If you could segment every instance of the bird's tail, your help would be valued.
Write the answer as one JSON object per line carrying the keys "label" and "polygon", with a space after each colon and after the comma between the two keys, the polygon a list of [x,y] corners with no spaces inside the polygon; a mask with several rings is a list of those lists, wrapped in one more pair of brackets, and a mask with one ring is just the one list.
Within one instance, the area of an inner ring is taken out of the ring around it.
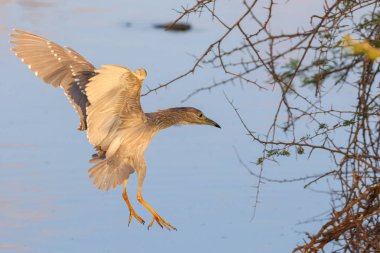
{"label": "bird's tail", "polygon": [[128,164],[124,163],[118,163],[111,158],[102,161],[98,163],[90,169],[88,170],[89,176],[93,180],[93,184],[100,190],[107,190],[115,188],[117,185],[122,184],[124,180],[128,179],[129,175],[133,173],[134,169]]}

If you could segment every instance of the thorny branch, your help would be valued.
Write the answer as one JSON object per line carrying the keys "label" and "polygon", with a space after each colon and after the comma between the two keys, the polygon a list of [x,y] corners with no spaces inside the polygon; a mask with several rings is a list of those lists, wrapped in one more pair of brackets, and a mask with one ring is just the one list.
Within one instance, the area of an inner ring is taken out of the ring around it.
{"label": "thorny branch", "polygon": [[[293,1],[253,0],[243,0],[238,8],[241,12],[233,22],[227,22],[218,12],[218,5],[222,0],[197,0],[193,4],[178,11],[179,15],[175,22],[196,15],[210,15],[215,24],[223,28],[224,32],[208,45],[189,70],[170,81],[148,90],[145,94],[159,90],[192,73],[196,72],[199,67],[207,65],[224,71],[226,78],[195,90],[185,100],[201,92],[238,82],[255,87],[261,92],[273,92],[274,97],[278,96],[276,111],[266,133],[258,134],[252,130],[231,100],[227,98],[247,133],[253,141],[262,145],[262,153],[256,161],[257,167],[252,168],[244,163],[239,156],[239,161],[250,173],[258,179],[256,190],[255,211],[259,200],[260,186],[262,182],[290,183],[296,181],[306,181],[305,187],[319,182],[327,177],[337,182],[338,187],[331,191],[333,205],[326,223],[314,234],[308,234],[303,244],[296,247],[293,252],[325,252],[327,247],[335,252],[380,252],[380,187],[379,172],[380,126],[379,63],[371,61],[364,55],[354,55],[341,48],[342,38],[348,34],[358,39],[366,39],[375,47],[380,47],[380,17],[379,0],[324,0],[322,11],[311,16],[309,22],[293,32],[282,32],[273,28],[271,24],[276,16],[276,9]],[[316,150],[324,152],[332,161],[333,170],[329,169],[319,175],[307,176],[296,179],[270,179],[263,175],[265,163],[276,162],[281,157],[287,157],[293,154],[312,156]],[[225,46],[225,40],[238,34],[241,43],[232,48]],[[266,73],[267,80],[256,80],[257,73]],[[305,125],[308,125],[309,133],[305,134]],[[343,102],[335,98],[345,96]],[[342,135],[346,138],[334,138]]]}

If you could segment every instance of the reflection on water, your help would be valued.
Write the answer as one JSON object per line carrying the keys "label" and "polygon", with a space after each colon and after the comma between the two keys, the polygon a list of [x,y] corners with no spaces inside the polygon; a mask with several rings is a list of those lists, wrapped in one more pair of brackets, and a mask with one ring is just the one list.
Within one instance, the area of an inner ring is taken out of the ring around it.
{"label": "reflection on water", "polygon": [[0,4],[3,5],[13,2],[15,1],[13,0],[0,0]]}
{"label": "reflection on water", "polygon": [[0,149],[18,148],[31,148],[35,147],[34,145],[30,144],[25,144],[9,143],[0,143]]}
{"label": "reflection on water", "polygon": [[114,10],[114,8],[110,7],[105,7],[87,6],[83,6],[75,9],[76,12],[78,12],[78,14],[89,13],[93,14],[100,13],[104,13],[108,12],[108,13]]}
{"label": "reflection on water", "polygon": [[14,168],[12,169],[17,168],[22,168],[27,166],[26,164],[18,163],[0,163],[0,169],[4,169],[8,168],[9,169]]}
{"label": "reflection on water", "polygon": [[4,243],[0,243],[0,251],[9,252],[25,252],[28,248],[24,246],[13,244]]}
{"label": "reflection on water", "polygon": [[52,2],[48,1],[29,0],[28,0],[19,0],[14,2],[18,3],[17,4],[23,7],[28,8],[43,8],[52,6]]}
{"label": "reflection on water", "polygon": [[52,2],[48,1],[29,0],[0,0],[0,5],[12,4],[21,6],[25,8],[39,8],[48,7],[52,5]]}
{"label": "reflection on water", "polygon": [[[142,103],[146,112],[180,105],[197,107],[223,126],[222,131],[200,126],[172,128],[161,133],[154,139],[146,154],[148,176],[144,188],[144,198],[165,218],[178,228],[178,232],[170,233],[155,226],[149,231],[135,221],[128,227],[128,209],[123,202],[120,189],[108,192],[98,191],[87,177],[88,159],[93,152],[84,134],[76,131],[78,118],[60,90],[51,88],[40,81],[9,51],[8,34],[11,28],[16,27],[32,31],[75,49],[96,66],[103,64],[119,64],[135,69],[143,67],[149,71],[145,84],[153,87],[174,77],[192,65],[193,59],[187,55],[200,53],[220,30],[212,30],[210,19],[193,19],[192,24],[203,29],[186,33],[166,33],[152,29],[140,29],[137,25],[127,30],[123,24],[128,21],[140,25],[167,22],[177,15],[172,9],[179,6],[177,1],[97,0],[89,1],[2,1],[0,10],[1,30],[6,31],[0,35],[0,67],[2,75],[0,82],[0,113],[2,120],[0,129],[0,252],[118,252],[128,250],[138,252],[280,252],[289,251],[301,237],[295,230],[305,230],[313,224],[295,228],[297,222],[323,210],[324,197],[302,191],[302,184],[282,185],[263,185],[261,203],[254,222],[250,223],[254,190],[252,190],[253,180],[239,164],[232,146],[237,147],[241,156],[247,159],[254,158],[258,150],[246,137],[233,111],[225,99],[221,89],[209,94],[200,94],[184,104],[179,103],[189,93],[215,76],[211,69],[203,69],[198,74],[179,81],[176,86],[143,98]],[[224,91],[232,98],[238,98],[242,115],[252,115],[252,108],[260,108],[248,122],[255,130],[262,131],[271,107],[271,96],[249,88],[242,91],[237,88],[225,87]],[[305,161],[299,160],[296,167],[286,163],[281,167],[270,167],[265,172],[268,177],[291,177],[304,170]],[[132,176],[128,187],[132,205],[147,222],[151,215],[136,201],[136,177]],[[311,175],[323,165],[323,159],[316,159],[308,170]],[[232,7],[226,0],[228,8],[220,10],[228,14]],[[307,201],[312,197],[316,202]]]}

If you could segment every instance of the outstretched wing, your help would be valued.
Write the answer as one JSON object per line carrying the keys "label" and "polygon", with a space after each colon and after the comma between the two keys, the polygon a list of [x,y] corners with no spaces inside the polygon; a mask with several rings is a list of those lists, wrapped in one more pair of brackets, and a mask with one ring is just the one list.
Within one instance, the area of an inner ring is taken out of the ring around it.
{"label": "outstretched wing", "polygon": [[112,142],[121,144],[122,140],[118,139],[115,133],[121,128],[125,128],[138,126],[145,121],[145,116],[142,110],[140,102],[140,96],[142,83],[146,76],[146,71],[143,69],[139,69],[135,72],[123,67],[111,65],[105,65],[100,69],[95,71],[98,74],[91,78],[89,83],[86,88],[86,93],[90,104],[87,108],[88,117],[87,120],[88,128],[87,135],[90,143],[106,151]]}
{"label": "outstretched wing", "polygon": [[10,42],[15,45],[11,50],[34,72],[36,76],[55,87],[62,87],[67,97],[78,113],[80,117],[81,123],[80,130],[86,130],[86,108],[88,101],[85,92],[85,87],[91,77],[95,75],[94,66],[87,61],[77,52],[70,48],[64,48],[40,36],[20,30],[17,30],[9,36],[15,38]]}

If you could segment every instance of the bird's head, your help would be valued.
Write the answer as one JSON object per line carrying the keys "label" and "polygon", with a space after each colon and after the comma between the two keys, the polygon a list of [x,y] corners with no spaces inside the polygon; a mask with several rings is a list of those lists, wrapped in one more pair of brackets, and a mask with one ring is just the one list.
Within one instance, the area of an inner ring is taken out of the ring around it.
{"label": "bird's head", "polygon": [[191,124],[210,125],[218,128],[222,128],[216,122],[206,117],[203,112],[198,109],[190,107],[178,107],[180,108],[175,108],[180,114],[180,119],[177,124]]}

